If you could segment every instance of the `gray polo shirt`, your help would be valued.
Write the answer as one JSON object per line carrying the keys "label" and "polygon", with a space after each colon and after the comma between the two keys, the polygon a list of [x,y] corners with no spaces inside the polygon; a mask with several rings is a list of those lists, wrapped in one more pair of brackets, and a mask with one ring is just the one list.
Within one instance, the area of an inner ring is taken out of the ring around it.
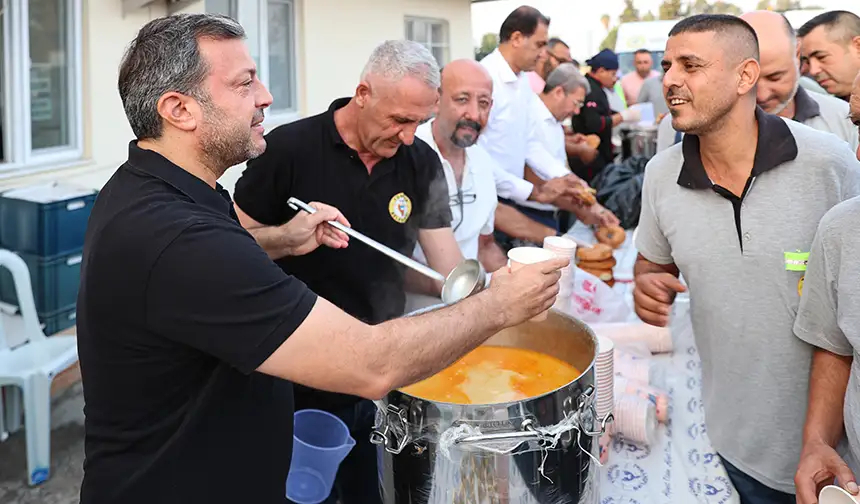
{"label": "gray polo shirt", "polygon": [[793,478],[799,458],[806,407],[812,347],[793,336],[792,329],[799,300],[798,285],[803,272],[788,270],[791,254],[808,252],[819,220],[833,205],[860,193],[860,167],[845,143],[834,136],[758,110],[759,134],[754,166],[741,198],[710,182],[700,158],[698,136],[686,135],[681,143],[656,155],[646,167],[636,248],[646,259],[659,264],[676,263],[689,287],[693,328],[702,363],[702,389],[708,435],[715,449],[728,461],[767,486],[794,494]]}
{"label": "gray polo shirt", "polygon": [[795,334],[804,341],[838,355],[854,357],[844,405],[844,423],[851,455],[847,460],[857,475],[860,458],[860,352],[860,282],[860,262],[856,256],[860,251],[860,198],[852,198],[832,208],[821,220],[809,257],[798,314],[794,327]]}

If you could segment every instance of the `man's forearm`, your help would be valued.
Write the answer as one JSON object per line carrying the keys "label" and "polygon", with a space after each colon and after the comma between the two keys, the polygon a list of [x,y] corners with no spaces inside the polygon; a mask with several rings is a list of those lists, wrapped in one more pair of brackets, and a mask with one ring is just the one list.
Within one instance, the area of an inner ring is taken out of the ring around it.
{"label": "man's forearm", "polygon": [[634,276],[638,276],[642,274],[653,273],[669,273],[677,277],[678,277],[680,273],[679,270],[675,264],[669,264],[663,265],[654,263],[648,260],[639,254],[634,266]]}
{"label": "man's forearm", "polygon": [[851,369],[852,357],[845,357],[834,354],[825,350],[816,348],[813,356],[810,376],[808,408],[803,437],[804,442],[822,442],[834,448],[841,438],[844,430],[843,412],[844,400]]}
{"label": "man's forearm", "polygon": [[441,295],[442,283],[428,277],[412,269],[406,269],[404,282],[406,290],[413,293],[421,294],[438,297]]}
{"label": "man's forearm", "polygon": [[291,255],[291,248],[286,240],[284,231],[278,226],[265,226],[246,230],[255,238],[259,246],[263,248],[272,260],[276,260]]}

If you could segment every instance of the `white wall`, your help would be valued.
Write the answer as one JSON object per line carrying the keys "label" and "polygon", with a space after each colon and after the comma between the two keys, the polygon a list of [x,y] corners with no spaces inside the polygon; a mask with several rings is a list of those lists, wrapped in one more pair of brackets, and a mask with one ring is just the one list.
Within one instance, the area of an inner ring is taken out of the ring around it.
{"label": "white wall", "polygon": [[[298,97],[301,115],[309,115],[324,111],[335,98],[352,94],[365,60],[374,46],[386,39],[402,38],[404,34],[404,16],[415,16],[448,20],[452,59],[473,57],[470,0],[299,0],[298,5]],[[144,23],[166,14],[165,6],[161,5],[140,9],[122,16],[120,0],[84,0],[83,25],[84,84],[83,107],[85,114],[85,160],[73,167],[51,170],[34,175],[0,178],[0,189],[49,180],[57,180],[100,189],[127,156],[127,144],[133,137],[122,107],[117,90],[117,72],[124,48]],[[244,166],[231,168],[220,182],[231,191]],[[203,0],[184,7],[183,12],[203,11]]]}

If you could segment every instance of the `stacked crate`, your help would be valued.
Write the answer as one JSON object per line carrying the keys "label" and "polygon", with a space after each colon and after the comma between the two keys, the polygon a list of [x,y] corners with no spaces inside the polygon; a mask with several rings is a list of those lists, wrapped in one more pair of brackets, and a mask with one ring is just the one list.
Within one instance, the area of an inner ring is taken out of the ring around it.
{"label": "stacked crate", "polygon": [[[0,247],[17,253],[28,265],[37,313],[46,335],[54,334],[75,324],[77,294],[79,289],[82,252],[86,227],[96,196],[95,190],[52,182],[15,189],[0,194]],[[0,268],[0,301],[18,306],[17,297],[11,273],[5,268]]]}

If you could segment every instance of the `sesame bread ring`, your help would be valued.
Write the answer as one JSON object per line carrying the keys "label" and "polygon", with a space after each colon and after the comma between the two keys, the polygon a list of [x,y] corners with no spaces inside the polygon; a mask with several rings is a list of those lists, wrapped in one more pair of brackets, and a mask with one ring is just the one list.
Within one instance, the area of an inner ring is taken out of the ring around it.
{"label": "sesame bread ring", "polygon": [[595,195],[595,190],[590,187],[580,185],[573,188],[572,192],[572,196],[581,203],[586,206],[590,206],[594,205],[597,201]]}
{"label": "sesame bread ring", "polygon": [[599,136],[594,134],[591,134],[586,136],[586,142],[591,149],[596,149],[600,146],[601,140]]}
{"label": "sesame bread ring", "polygon": [[610,257],[607,259],[596,261],[590,261],[582,260],[578,261],[577,265],[582,268],[585,268],[597,270],[604,270],[611,269],[615,266],[617,262],[614,257]]}
{"label": "sesame bread ring", "polygon": [[595,269],[583,268],[578,265],[581,270],[593,275],[605,282],[608,282],[614,280],[612,270],[602,269]]}
{"label": "sesame bread ring", "polygon": [[589,247],[577,247],[576,252],[576,257],[581,261],[602,261],[612,257],[612,249],[610,246],[600,243],[599,243]]}
{"label": "sesame bread ring", "polygon": [[595,233],[596,239],[601,243],[608,245],[614,249],[616,249],[624,243],[626,236],[624,229],[619,226],[611,226],[607,227],[600,227]]}

